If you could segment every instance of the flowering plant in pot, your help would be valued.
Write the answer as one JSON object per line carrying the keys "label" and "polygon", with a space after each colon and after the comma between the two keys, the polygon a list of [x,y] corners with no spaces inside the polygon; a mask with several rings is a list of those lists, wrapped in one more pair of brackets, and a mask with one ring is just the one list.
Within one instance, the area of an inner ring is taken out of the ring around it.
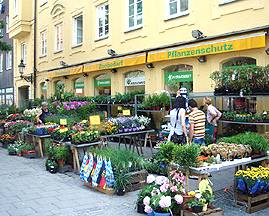
{"label": "flowering plant in pot", "polygon": [[72,139],[72,143],[76,144],[89,143],[94,142],[98,140],[100,136],[99,137],[99,132],[97,131],[80,131],[76,133],[71,135]]}
{"label": "flowering plant in pot", "polygon": [[68,147],[59,145],[60,146],[56,146],[54,149],[55,156],[54,154],[54,156],[58,163],[60,167],[63,167],[69,156],[69,149]]}
{"label": "flowering plant in pot", "polygon": [[183,204],[183,199],[182,195],[185,191],[184,187],[185,183],[185,176],[179,171],[175,170],[169,173],[169,178],[162,176],[155,177],[151,175],[147,177],[147,182],[149,185],[153,185],[151,190],[143,200],[145,207],[144,211],[149,214],[152,214],[153,211],[155,216],[170,216],[172,212],[175,214],[179,212],[181,208],[182,202]]}

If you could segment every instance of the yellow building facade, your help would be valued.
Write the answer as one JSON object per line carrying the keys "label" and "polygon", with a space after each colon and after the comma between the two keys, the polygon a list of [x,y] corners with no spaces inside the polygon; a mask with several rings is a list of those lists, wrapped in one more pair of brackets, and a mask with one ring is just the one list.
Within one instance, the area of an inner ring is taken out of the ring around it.
{"label": "yellow building facade", "polygon": [[[79,95],[91,96],[101,94],[110,94],[123,93],[127,91],[142,90],[146,93],[151,93],[165,89],[171,91],[171,80],[186,86],[194,94],[212,94],[214,90],[214,84],[210,78],[211,73],[221,68],[224,64],[233,65],[244,63],[263,65],[269,64],[269,57],[265,51],[269,46],[267,32],[269,28],[269,0],[173,0],[120,0],[116,1],[108,0],[80,0],[76,1],[64,0],[10,0],[10,13],[9,34],[14,40],[14,76],[16,104],[20,105],[26,100],[34,97],[34,87],[38,98],[51,96],[55,93],[57,84],[64,83],[65,91],[74,92]],[[18,65],[22,58],[22,44],[26,44],[27,54],[25,61],[24,76],[34,73],[36,67],[36,84],[27,81],[20,76]],[[34,48],[34,40],[36,40],[36,52]]]}

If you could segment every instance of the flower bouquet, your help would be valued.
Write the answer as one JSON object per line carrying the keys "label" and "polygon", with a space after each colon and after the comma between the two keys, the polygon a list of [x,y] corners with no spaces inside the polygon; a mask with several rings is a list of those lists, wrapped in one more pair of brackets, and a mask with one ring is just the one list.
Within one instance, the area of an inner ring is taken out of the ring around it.
{"label": "flower bouquet", "polygon": [[173,213],[178,213],[182,207],[183,199],[182,195],[185,191],[184,187],[185,185],[185,176],[179,171],[171,171],[168,179],[166,176],[159,176],[155,178],[152,174],[147,177],[148,186],[146,187],[147,193],[143,200],[143,204],[145,205],[144,211],[150,215],[163,216],[169,216]]}

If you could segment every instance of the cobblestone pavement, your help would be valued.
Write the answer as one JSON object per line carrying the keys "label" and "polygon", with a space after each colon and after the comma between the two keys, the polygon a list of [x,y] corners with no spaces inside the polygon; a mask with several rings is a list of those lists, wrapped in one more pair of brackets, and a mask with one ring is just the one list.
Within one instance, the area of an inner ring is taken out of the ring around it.
{"label": "cobblestone pavement", "polygon": [[135,204],[135,200],[137,192],[128,193],[123,197],[111,196],[91,191],[90,189],[83,187],[78,176],[70,173],[70,175],[58,174],[51,174],[45,170],[44,164],[46,160],[36,159],[30,159],[14,156],[8,156],[6,150],[0,148],[0,216],[50,216],[54,215],[61,216],[93,216],[106,215],[110,216],[123,215],[133,216],[138,215],[134,210]]}
{"label": "cobblestone pavement", "polygon": [[[72,173],[64,174],[51,174],[45,170],[44,164],[46,160],[40,159],[28,159],[20,157],[7,155],[7,150],[0,148],[0,216],[88,216],[99,216],[103,215],[110,216],[122,215],[127,216],[138,216],[135,210],[135,205],[137,192],[128,193],[123,197],[111,196],[96,192],[82,186],[78,176]],[[222,189],[228,185],[232,185],[233,177],[233,170],[228,170],[224,172],[214,174],[211,179],[214,184],[214,189],[216,191],[216,200],[215,205],[224,209],[225,216],[241,216],[249,215],[244,212],[244,206],[236,206],[233,201],[232,190],[225,193]],[[269,208],[254,214],[250,214],[253,216],[269,216]],[[196,189],[197,181],[190,180],[190,189]]]}

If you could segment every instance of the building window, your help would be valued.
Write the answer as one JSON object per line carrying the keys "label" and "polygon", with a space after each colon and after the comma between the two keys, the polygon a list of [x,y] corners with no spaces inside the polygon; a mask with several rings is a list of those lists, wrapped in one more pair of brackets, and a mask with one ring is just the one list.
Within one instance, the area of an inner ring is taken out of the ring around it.
{"label": "building window", "polygon": [[25,43],[22,43],[21,46],[21,58],[23,61],[25,65],[27,62],[26,56],[27,54],[27,48]]}
{"label": "building window", "polygon": [[143,23],[143,7],[142,0],[128,0],[128,29],[130,30],[135,29],[141,27],[142,27]]}
{"label": "building window", "polygon": [[6,27],[6,33],[8,33],[9,29],[9,16],[6,16],[6,24],[5,29]]}
{"label": "building window", "polygon": [[111,95],[111,79],[109,74],[103,74],[98,76],[94,79],[95,95],[95,96],[102,95]]}
{"label": "building window", "polygon": [[0,72],[3,72],[3,53],[0,53]]}
{"label": "building window", "polygon": [[126,93],[130,92],[145,93],[145,73],[142,71],[133,71],[125,74],[125,91]]}
{"label": "building window", "polygon": [[190,65],[180,64],[178,65],[172,65],[167,67],[163,69],[164,73],[164,78],[165,90],[169,91],[171,93],[175,93],[180,88],[185,88],[189,91],[187,92],[193,92],[193,67]]}
{"label": "building window", "polygon": [[84,96],[84,82],[85,78],[84,77],[80,77],[82,78],[79,78],[74,81],[74,85],[75,95],[80,96]]}
{"label": "building window", "polygon": [[61,22],[59,25],[58,23],[55,27],[55,50],[56,52],[64,50],[63,49],[63,39],[62,30],[62,26],[63,26]]}
{"label": "building window", "polygon": [[46,56],[47,54],[47,44],[46,31],[43,31],[43,33],[42,31],[40,35],[41,39],[41,56]]}
{"label": "building window", "polygon": [[189,5],[188,4],[188,0],[167,0],[168,2],[168,10],[167,17],[168,19],[173,18],[184,15],[188,14]]}
{"label": "building window", "polygon": [[18,0],[14,0],[14,16],[17,16],[18,14]]}
{"label": "building window", "polygon": [[40,93],[41,91],[40,98],[43,99],[47,99],[47,83],[46,82],[42,82],[40,85]]}
{"label": "building window", "polygon": [[107,36],[109,32],[109,7],[108,2],[97,7],[97,38],[103,38]]}
{"label": "building window", "polygon": [[40,6],[42,6],[48,2],[48,0],[40,0]]}
{"label": "building window", "polygon": [[74,23],[73,28],[73,46],[75,46],[80,45],[83,41],[83,16],[81,15],[74,17],[73,22]]}
{"label": "building window", "polygon": [[13,52],[9,51],[7,52],[6,53],[6,70],[8,70],[12,68],[12,53]]}
{"label": "building window", "polygon": [[225,4],[237,1],[238,0],[220,0],[220,4]]}

